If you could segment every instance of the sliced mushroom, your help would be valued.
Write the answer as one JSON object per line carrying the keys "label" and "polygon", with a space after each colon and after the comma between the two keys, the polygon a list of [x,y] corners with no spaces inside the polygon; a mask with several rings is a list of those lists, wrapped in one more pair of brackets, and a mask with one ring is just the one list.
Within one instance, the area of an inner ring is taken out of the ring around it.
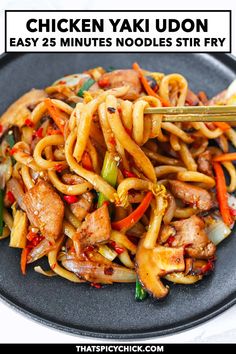
{"label": "sliced mushroom", "polygon": [[136,255],[136,271],[140,282],[145,289],[155,298],[161,298],[165,297],[168,293],[168,288],[165,287],[160,279],[162,277],[169,273],[176,272],[180,272],[184,271],[185,267],[184,258],[184,247],[173,248],[169,247],[164,247],[159,245],[152,249],[146,249],[143,244],[144,244],[144,238],[139,243]]}

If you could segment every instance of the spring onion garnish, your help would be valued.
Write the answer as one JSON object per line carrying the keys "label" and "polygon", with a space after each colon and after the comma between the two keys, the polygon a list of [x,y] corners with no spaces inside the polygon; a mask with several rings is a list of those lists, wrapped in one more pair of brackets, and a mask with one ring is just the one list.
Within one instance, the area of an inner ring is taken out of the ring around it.
{"label": "spring onion garnish", "polygon": [[15,144],[15,140],[14,138],[13,131],[9,131],[7,135],[6,134],[6,139],[11,149],[12,149]]}
{"label": "spring onion garnish", "polygon": [[[115,187],[117,179],[118,170],[116,161],[114,159],[110,153],[108,152],[106,152],[101,173],[101,175],[104,179],[106,181],[112,186]],[[108,200],[103,193],[99,193],[98,202],[98,208],[102,206],[104,202]]]}
{"label": "spring onion garnish", "polygon": [[147,293],[143,288],[138,279],[136,281],[135,296],[135,300],[138,301],[142,301],[146,298],[148,294]]}
{"label": "spring onion garnish", "polygon": [[84,91],[88,91],[91,86],[95,83],[95,80],[94,80],[90,78],[86,81],[85,81],[79,90],[77,94],[77,96],[82,97],[83,99]]}

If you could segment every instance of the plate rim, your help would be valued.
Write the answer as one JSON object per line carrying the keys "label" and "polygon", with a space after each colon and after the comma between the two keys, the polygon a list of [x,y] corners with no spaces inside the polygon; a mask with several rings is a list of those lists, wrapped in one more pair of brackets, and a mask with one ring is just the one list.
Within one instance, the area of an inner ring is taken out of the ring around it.
{"label": "plate rim", "polygon": [[[0,289],[0,298],[1,300],[19,313],[41,324],[70,334],[93,338],[115,340],[131,340],[148,339],[162,336],[171,335],[190,329],[208,321],[217,316],[236,304],[236,291],[232,294],[231,294],[218,305],[211,312],[194,319],[194,317],[187,323],[178,324],[173,327],[153,330],[146,330],[142,333],[134,330],[132,333],[118,332],[111,332],[111,333],[89,329],[82,329],[80,325],[77,327],[63,324],[59,321],[48,319],[39,315],[34,311],[28,309],[23,305],[16,301],[12,300],[10,296]],[[231,54],[221,53],[190,53],[193,54],[197,54],[212,57],[234,71],[236,71],[236,57]],[[0,55],[0,70],[6,64],[28,53],[4,53]]]}

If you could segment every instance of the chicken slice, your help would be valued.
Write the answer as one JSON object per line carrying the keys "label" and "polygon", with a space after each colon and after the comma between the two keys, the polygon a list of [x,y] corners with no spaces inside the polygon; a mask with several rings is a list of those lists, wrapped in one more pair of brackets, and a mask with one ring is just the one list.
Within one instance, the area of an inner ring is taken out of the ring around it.
{"label": "chicken slice", "polygon": [[111,230],[111,226],[110,219],[107,206],[104,205],[92,213],[86,216],[85,220],[82,224],[78,232],[75,234],[73,239],[77,255],[80,255],[87,246],[92,245],[106,241],[110,238]]}
{"label": "chicken slice", "polygon": [[102,88],[107,89],[120,87],[126,85],[130,86],[128,91],[123,98],[129,100],[134,100],[138,98],[141,91],[141,84],[140,82],[138,73],[134,70],[129,69],[127,70],[117,70],[107,73],[103,74],[98,81],[99,86]]}
{"label": "chicken slice", "polygon": [[23,200],[23,208],[26,212],[31,224],[40,229],[41,234],[48,240],[53,242],[60,235],[62,228],[62,223],[64,215],[64,205],[59,196],[49,184],[43,181],[39,181],[35,186],[25,193]]}
{"label": "chicken slice", "polygon": [[201,210],[205,211],[211,209],[213,205],[213,201],[211,196],[209,192],[206,190],[202,188],[195,186],[191,185],[187,183],[176,180],[170,180],[169,182],[171,193],[177,198],[181,199],[185,204],[189,204],[194,206]]}
{"label": "chicken slice", "polygon": [[208,150],[207,150],[200,154],[197,160],[198,167],[198,171],[207,175],[211,177],[213,177],[212,162],[211,164],[212,159],[211,152]]}
{"label": "chicken slice", "polygon": [[[216,249],[215,245],[210,241],[204,229],[205,228],[205,224],[203,220],[195,215],[189,218],[177,221],[171,223],[172,233],[172,238],[171,247],[185,247],[185,252],[190,256],[194,258],[205,259],[213,257],[215,253]],[[161,232],[165,234],[166,230],[165,232],[166,225]],[[159,239],[163,240],[164,238],[161,234]]]}

